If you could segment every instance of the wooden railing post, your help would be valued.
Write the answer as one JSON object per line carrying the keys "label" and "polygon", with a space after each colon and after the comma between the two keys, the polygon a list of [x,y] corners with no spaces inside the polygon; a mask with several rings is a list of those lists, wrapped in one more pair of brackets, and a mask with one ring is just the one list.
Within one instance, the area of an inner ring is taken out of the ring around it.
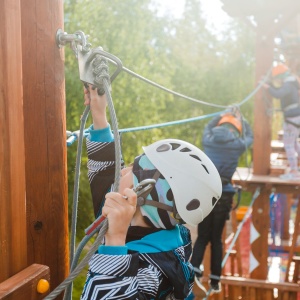
{"label": "wooden railing post", "polygon": [[51,288],[53,289],[63,281],[67,275],[69,270],[68,247],[68,205],[67,182],[66,137],[65,77],[64,72],[64,54],[63,49],[59,49],[56,44],[56,33],[59,28],[63,29],[63,0],[27,0],[21,1],[22,41],[24,100],[24,116],[26,180],[27,213],[28,227],[28,264],[36,263],[49,266],[51,274]]}

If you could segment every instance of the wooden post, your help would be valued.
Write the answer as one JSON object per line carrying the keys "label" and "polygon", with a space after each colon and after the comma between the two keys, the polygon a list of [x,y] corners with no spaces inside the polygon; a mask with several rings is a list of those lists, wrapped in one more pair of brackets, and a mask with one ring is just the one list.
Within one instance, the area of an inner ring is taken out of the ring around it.
{"label": "wooden post", "polygon": [[[254,111],[254,129],[253,158],[253,174],[262,175],[268,175],[270,171],[271,138],[272,131],[271,130],[271,114],[266,109],[265,102],[267,99],[268,93],[262,87],[259,92],[255,94]],[[274,26],[273,20],[268,20],[266,16],[265,20],[259,20],[257,27],[256,52],[256,83],[259,83],[270,69],[273,61],[274,36],[268,36],[265,34],[266,30],[270,31],[270,27]]]}
{"label": "wooden post", "polygon": [[[263,191],[253,205],[252,220],[252,226],[253,232],[251,238],[255,235],[255,239],[251,245],[250,268],[250,277],[257,279],[266,279],[267,275],[268,240],[268,230],[270,225],[269,210],[269,191]],[[255,95],[254,112],[254,133],[253,156],[253,174],[262,175],[266,175],[270,174],[271,137],[272,137],[271,124],[271,115],[266,108],[266,102],[268,98],[267,92],[263,88]],[[256,61],[256,82],[258,83],[272,67],[274,46],[274,34],[267,36],[266,31],[270,32],[270,28],[274,27],[274,21],[266,16],[257,20]]]}
{"label": "wooden post", "polygon": [[66,134],[64,60],[64,52],[56,46],[56,30],[63,27],[63,0],[27,0],[21,2],[22,39],[23,61],[24,107],[24,120],[26,167],[26,182],[28,241],[28,264],[36,263],[49,266],[51,275],[51,289],[53,289],[63,281],[68,273],[68,207],[66,153]]}
{"label": "wooden post", "polygon": [[0,282],[19,272],[27,266],[26,226],[25,201],[25,168],[24,145],[23,103],[22,94],[22,64],[21,41],[20,0],[1,0],[0,3],[0,105],[0,131],[1,135],[0,140]]}

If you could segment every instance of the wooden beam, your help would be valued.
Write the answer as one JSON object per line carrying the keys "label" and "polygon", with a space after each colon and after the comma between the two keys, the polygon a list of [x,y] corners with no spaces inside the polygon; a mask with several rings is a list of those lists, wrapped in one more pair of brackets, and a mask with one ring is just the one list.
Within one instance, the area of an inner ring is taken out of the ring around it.
{"label": "wooden beam", "polygon": [[270,30],[266,32],[266,35],[272,37],[278,34],[279,31],[283,29],[286,24],[296,17],[297,14],[300,13],[300,2],[295,1],[293,4],[294,5],[286,5],[282,8],[281,12],[282,14],[282,18],[277,22],[279,23],[273,23],[275,24],[268,29]]}
{"label": "wooden beam", "polygon": [[26,157],[26,181],[28,238],[28,264],[37,263],[49,266],[51,273],[51,285],[53,289],[61,283],[68,273],[68,209],[66,145],[66,119],[64,65],[64,51],[57,47],[55,39],[57,30],[63,27],[63,0],[27,0],[21,2],[22,39],[23,61],[25,151]]}
{"label": "wooden beam", "polygon": [[0,300],[15,300],[19,299],[38,300],[43,299],[48,293],[48,291],[43,292],[45,293],[38,292],[37,287],[40,280],[46,280],[49,284],[50,278],[50,272],[49,267],[37,264],[33,264],[0,284]]}
{"label": "wooden beam", "polygon": [[[265,289],[274,289],[276,288],[281,291],[294,292],[299,292],[299,284],[294,283],[278,282],[270,282],[266,280],[258,280],[247,278],[231,276],[222,276],[221,279],[221,283],[227,285],[237,286],[248,287],[258,288]],[[252,299],[254,298],[249,298]]]}
{"label": "wooden beam", "polygon": [[[262,87],[259,92],[255,94],[254,109],[254,132],[253,155],[253,174],[266,175],[270,173],[271,136],[271,115],[267,113],[265,102],[267,99],[266,93]],[[266,30],[266,26],[261,26],[260,21],[257,26],[256,51],[256,71],[255,78],[257,83],[264,78],[272,66],[274,52],[274,36],[268,36],[265,34]],[[273,19],[268,21],[264,20],[264,25],[267,22],[271,28],[273,25]]]}
{"label": "wooden beam", "polygon": [[244,168],[237,168],[237,170],[234,174],[232,179],[235,184],[242,186],[244,191],[254,192],[258,186],[263,189],[268,190],[269,193],[273,192],[287,194],[296,194],[294,195],[300,194],[300,187],[298,181],[286,180],[281,179],[277,176],[263,175],[256,175],[252,173],[252,169]]}
{"label": "wooden beam", "polygon": [[22,65],[21,42],[20,0],[2,0],[0,6],[0,105],[0,130],[1,134],[0,139],[0,283],[26,267],[27,263],[25,197],[25,168],[24,145],[23,103],[22,92]]}

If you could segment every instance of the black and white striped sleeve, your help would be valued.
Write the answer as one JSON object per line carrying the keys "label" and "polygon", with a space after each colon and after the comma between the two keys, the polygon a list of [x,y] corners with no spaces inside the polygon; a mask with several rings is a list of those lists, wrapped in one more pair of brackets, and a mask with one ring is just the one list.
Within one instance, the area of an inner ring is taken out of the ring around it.
{"label": "black and white striped sleeve", "polygon": [[88,159],[88,174],[93,202],[95,218],[96,217],[101,214],[101,209],[103,205],[103,201],[106,193],[110,191],[112,185],[114,180],[115,168],[115,146],[114,142],[93,142],[88,139],[86,140]]}

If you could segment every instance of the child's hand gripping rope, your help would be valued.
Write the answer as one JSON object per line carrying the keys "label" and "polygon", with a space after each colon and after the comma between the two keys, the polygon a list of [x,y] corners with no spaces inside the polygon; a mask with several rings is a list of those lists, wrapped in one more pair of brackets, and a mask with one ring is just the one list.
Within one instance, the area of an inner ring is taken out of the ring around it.
{"label": "child's hand gripping rope", "polygon": [[[141,198],[145,199],[149,193],[150,193],[156,182],[154,179],[146,179],[142,181],[141,181],[137,187],[133,189],[133,192],[135,192],[137,197],[137,199]],[[86,229],[85,230],[86,235],[90,235],[93,231],[101,226],[101,224],[106,217],[102,214]],[[127,200],[129,198],[126,195],[122,197]],[[112,194],[117,194],[115,193],[108,193],[107,196],[109,196]],[[112,198],[106,197],[110,199]]]}

